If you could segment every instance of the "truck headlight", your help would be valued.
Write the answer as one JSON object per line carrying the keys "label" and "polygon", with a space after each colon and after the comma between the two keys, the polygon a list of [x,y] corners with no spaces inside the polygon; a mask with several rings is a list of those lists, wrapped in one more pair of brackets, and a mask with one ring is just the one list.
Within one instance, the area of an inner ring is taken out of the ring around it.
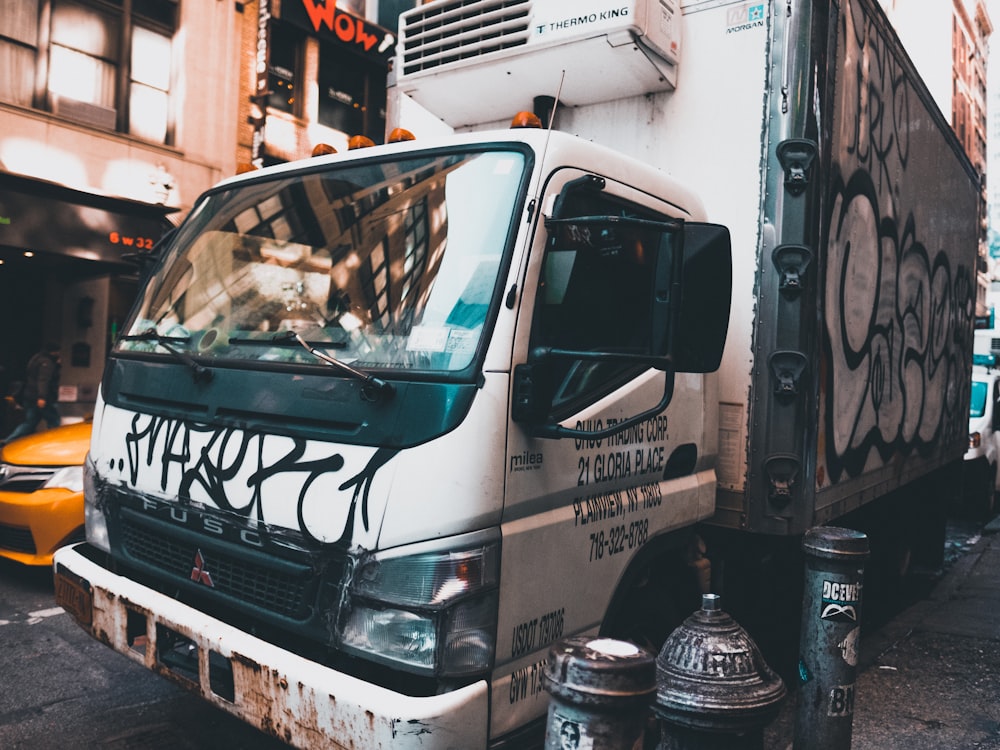
{"label": "truck headlight", "polygon": [[375,554],[361,561],[350,586],[350,608],[341,632],[341,644],[346,649],[411,672],[440,676],[461,676],[489,671],[495,649],[498,593],[499,545],[493,533],[487,542],[480,533],[478,544],[440,551]]}
{"label": "truck headlight", "polygon": [[84,462],[82,474],[83,480],[85,524],[87,542],[105,552],[110,552],[110,542],[106,518],[104,512],[96,506],[97,495],[96,488],[96,467],[88,454]]}

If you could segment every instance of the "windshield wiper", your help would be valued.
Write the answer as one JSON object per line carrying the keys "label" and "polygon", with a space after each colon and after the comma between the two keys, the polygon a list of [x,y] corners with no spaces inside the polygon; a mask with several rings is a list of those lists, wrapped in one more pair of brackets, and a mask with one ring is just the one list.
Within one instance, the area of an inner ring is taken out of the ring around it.
{"label": "windshield wiper", "polygon": [[[246,338],[232,337],[227,340],[229,344],[236,346],[251,346],[276,347],[297,346],[298,342],[293,338],[289,337],[289,332],[283,332],[271,337],[261,338]],[[344,349],[349,345],[344,341],[316,341],[306,341],[310,346],[337,349]]]}
{"label": "windshield wiper", "polygon": [[190,343],[191,336],[168,336],[160,334],[153,328],[149,328],[138,334],[122,336],[121,340],[132,341],[153,341],[191,369],[196,383],[203,380],[207,382],[212,379],[213,373],[210,369],[198,363],[186,353],[172,346],[173,343]]}
{"label": "windshield wiper", "polygon": [[380,395],[391,396],[394,392],[394,388],[391,383],[354,368],[341,361],[318,350],[311,342],[307,341],[294,331],[289,331],[275,336],[272,341],[276,343],[285,342],[297,342],[311,354],[315,357],[361,381],[366,385],[362,392],[363,397],[372,400]]}

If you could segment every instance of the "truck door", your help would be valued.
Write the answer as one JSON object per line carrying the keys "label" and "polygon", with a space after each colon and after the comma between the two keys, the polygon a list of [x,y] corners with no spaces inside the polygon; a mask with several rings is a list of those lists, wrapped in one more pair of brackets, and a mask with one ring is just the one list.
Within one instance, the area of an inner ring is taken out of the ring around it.
{"label": "truck door", "polygon": [[[608,439],[538,438],[525,424],[509,420],[497,656],[493,683],[492,736],[496,736],[544,712],[547,704],[539,678],[549,645],[565,636],[599,630],[611,597],[627,565],[653,535],[690,523],[711,508],[714,473],[703,484],[694,473],[698,446],[704,445],[706,409],[703,375],[678,375],[671,414],[661,413]],[[652,334],[651,291],[656,237],[630,232],[619,245],[588,253],[575,251],[572,241],[546,231],[544,218],[607,216],[658,221],[685,216],[678,208],[608,178],[595,180],[582,171],[563,169],[548,182],[525,276],[514,350],[514,365],[528,361],[530,349],[543,346],[586,351],[635,352]],[[551,416],[566,426],[597,430],[657,406],[665,391],[665,374],[646,365],[606,361],[559,359],[545,373],[552,382]],[[678,453],[689,457],[678,483],[663,481],[671,457]]]}

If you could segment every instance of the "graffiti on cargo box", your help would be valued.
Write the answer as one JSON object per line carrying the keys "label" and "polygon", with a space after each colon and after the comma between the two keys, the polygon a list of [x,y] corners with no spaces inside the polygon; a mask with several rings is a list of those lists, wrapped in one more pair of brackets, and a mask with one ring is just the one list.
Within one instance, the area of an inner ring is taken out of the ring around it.
{"label": "graffiti on cargo box", "polygon": [[310,541],[337,544],[350,542],[359,508],[364,531],[369,529],[369,494],[376,472],[399,451],[382,448],[367,451],[363,466],[356,459],[349,467],[342,446],[335,447],[303,439],[261,434],[234,428],[225,428],[148,415],[133,415],[125,440],[129,483],[135,487],[143,471],[151,470],[158,473],[158,490],[167,494],[236,514],[265,528],[270,523],[291,527],[289,505],[294,502],[294,514],[299,531]]}
{"label": "graffiti on cargo box", "polygon": [[[876,28],[854,3],[845,3],[839,69],[844,77],[836,109],[832,178],[828,185],[826,243],[824,400],[827,470],[832,481],[856,475],[901,456],[927,454],[943,441],[963,439],[966,431],[965,414],[969,373],[977,243],[974,221],[952,208],[974,205],[975,189],[931,116],[927,114],[909,78]],[[931,183],[936,185],[934,201],[919,195]]]}

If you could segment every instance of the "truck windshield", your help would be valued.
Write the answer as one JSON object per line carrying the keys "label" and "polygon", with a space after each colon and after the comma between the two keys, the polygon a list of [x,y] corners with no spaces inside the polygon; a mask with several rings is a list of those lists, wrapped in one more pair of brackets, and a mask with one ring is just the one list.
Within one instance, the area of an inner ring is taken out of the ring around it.
{"label": "truck windshield", "polygon": [[513,150],[430,153],[389,161],[348,162],[320,171],[285,173],[208,194],[195,208],[179,232],[163,264],[144,289],[135,314],[117,345],[118,351],[168,353],[162,342],[199,359],[281,362],[324,366],[298,339],[330,357],[359,368],[452,372],[465,369],[475,360],[523,190],[526,156]]}

